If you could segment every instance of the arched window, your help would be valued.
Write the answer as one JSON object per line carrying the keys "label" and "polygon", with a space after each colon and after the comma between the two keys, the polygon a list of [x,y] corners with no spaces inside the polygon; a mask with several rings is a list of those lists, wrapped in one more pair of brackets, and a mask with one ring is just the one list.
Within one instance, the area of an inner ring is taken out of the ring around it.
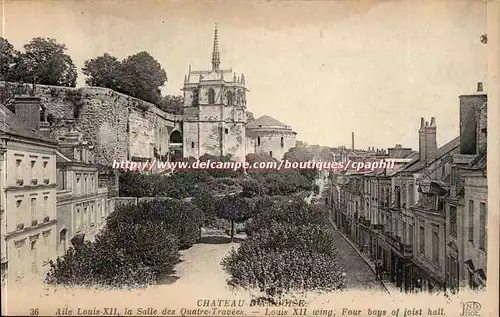
{"label": "arched window", "polygon": [[259,147],[261,143],[260,138],[261,137],[257,137],[257,144]]}
{"label": "arched window", "polygon": [[62,229],[60,232],[59,236],[59,240],[60,250],[62,254],[65,254],[67,249],[67,229]]}
{"label": "arched window", "polygon": [[192,104],[193,106],[197,106],[199,102],[199,90],[197,89],[196,88],[193,92],[193,97]]}
{"label": "arched window", "polygon": [[273,152],[271,150],[269,153],[270,157],[273,157]]}
{"label": "arched window", "polygon": [[195,145],[195,143],[193,142],[191,142],[191,148],[194,149]]}
{"label": "arched window", "polygon": [[213,88],[210,88],[208,92],[208,103],[210,104],[214,104],[215,102],[215,92]]}
{"label": "arched window", "polygon": [[237,91],[236,102],[238,106],[240,106],[242,102],[242,91],[240,90]]}
{"label": "arched window", "polygon": [[230,106],[234,105],[234,100],[233,93],[232,91],[228,91],[226,94],[227,100],[227,105]]}
{"label": "arched window", "polygon": [[182,143],[182,136],[180,132],[176,130],[170,134],[170,143]]}
{"label": "arched window", "polygon": [[284,146],[284,139],[285,138],[281,137],[281,148],[285,147]]}

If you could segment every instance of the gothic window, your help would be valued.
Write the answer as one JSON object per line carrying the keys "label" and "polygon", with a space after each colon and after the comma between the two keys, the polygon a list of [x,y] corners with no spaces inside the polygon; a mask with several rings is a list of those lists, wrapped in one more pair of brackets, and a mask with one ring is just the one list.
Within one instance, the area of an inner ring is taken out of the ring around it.
{"label": "gothic window", "polygon": [[194,149],[195,145],[195,143],[193,142],[191,142],[191,148]]}
{"label": "gothic window", "polygon": [[197,106],[199,102],[199,90],[197,89],[196,88],[193,92],[193,97],[192,104],[193,106]]}
{"label": "gothic window", "polygon": [[260,137],[257,137],[257,145],[260,146],[261,142]]}
{"label": "gothic window", "polygon": [[271,150],[269,153],[270,157],[273,157],[273,152]]}
{"label": "gothic window", "polygon": [[282,136],[280,142],[281,144],[281,148],[285,147],[284,146],[284,139]]}
{"label": "gothic window", "polygon": [[242,103],[242,99],[243,99],[242,95],[242,91],[240,90],[238,90],[237,93],[236,102],[239,107]]}
{"label": "gothic window", "polygon": [[215,92],[213,88],[210,88],[208,91],[208,104],[214,104],[215,102]]}
{"label": "gothic window", "polygon": [[232,91],[228,91],[226,94],[227,100],[227,105],[230,106],[234,105],[233,91],[232,93]]}

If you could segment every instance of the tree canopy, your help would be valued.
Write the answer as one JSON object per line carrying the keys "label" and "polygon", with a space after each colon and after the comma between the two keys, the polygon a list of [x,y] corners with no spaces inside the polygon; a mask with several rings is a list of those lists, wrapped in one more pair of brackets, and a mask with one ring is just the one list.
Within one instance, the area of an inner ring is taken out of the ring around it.
{"label": "tree canopy", "polygon": [[67,48],[65,44],[59,43],[54,39],[37,37],[24,46],[24,52],[16,51],[12,45],[4,38],[0,38],[0,55],[2,78],[8,81],[16,81],[33,82],[48,85],[76,87],[77,70],[70,56],[66,54]]}
{"label": "tree canopy", "polygon": [[166,72],[161,66],[159,62],[155,59],[146,51],[141,52],[131,55],[121,61],[107,53],[95,58],[86,61],[82,69],[86,77],[86,85],[109,88],[128,95],[134,97],[156,104],[160,104],[162,100],[160,88],[164,85],[167,80],[167,76]]}

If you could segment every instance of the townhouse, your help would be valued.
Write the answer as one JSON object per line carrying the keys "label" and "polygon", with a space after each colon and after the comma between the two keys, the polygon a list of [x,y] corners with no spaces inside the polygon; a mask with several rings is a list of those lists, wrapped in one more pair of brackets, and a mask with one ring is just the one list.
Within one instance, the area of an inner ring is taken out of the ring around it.
{"label": "townhouse", "polygon": [[446,287],[454,291],[462,287],[466,287],[474,289],[484,287],[486,283],[487,233],[487,133],[487,95],[483,90],[482,83],[478,83],[477,92],[460,96],[460,151],[453,156],[453,164],[450,181],[450,195],[445,199],[446,221],[447,226],[445,251],[446,263]]}
{"label": "townhouse", "polygon": [[57,227],[58,237],[57,251],[59,255],[63,255],[70,245],[70,241],[77,236],[88,241],[93,241],[98,232],[104,227],[106,217],[114,210],[112,199],[108,197],[108,187],[99,185],[99,169],[94,163],[91,144],[83,139],[82,133],[72,129],[62,137],[59,143],[59,150],[57,154],[57,211],[58,223]]}
{"label": "townhouse", "polygon": [[40,105],[40,99],[21,90],[20,94],[13,98],[11,105],[15,113],[0,104],[0,177],[1,241],[2,282],[17,282],[40,278],[49,268],[49,261],[56,258],[55,248],[56,244],[56,152],[57,144],[48,137],[48,125],[45,113]]}
{"label": "townhouse", "polygon": [[[487,97],[480,82],[476,93],[460,96],[460,135],[438,148],[437,143],[437,128],[435,118],[427,122],[422,117],[419,132],[419,150],[417,154],[401,145],[388,149],[389,157],[396,156],[404,157],[396,169],[389,171],[380,169],[367,173],[341,173],[331,178],[334,183],[332,194],[332,220],[360,250],[375,260],[380,260],[387,279],[405,292],[444,290],[457,290],[461,287],[483,288],[486,282],[487,226],[487,175],[486,171],[487,133]],[[361,181],[361,192],[358,186]]]}

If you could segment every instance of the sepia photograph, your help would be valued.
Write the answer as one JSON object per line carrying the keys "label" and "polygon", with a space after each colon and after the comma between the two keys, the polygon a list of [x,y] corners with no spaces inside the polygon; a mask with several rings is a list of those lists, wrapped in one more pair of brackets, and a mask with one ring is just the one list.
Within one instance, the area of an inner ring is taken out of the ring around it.
{"label": "sepia photograph", "polygon": [[2,316],[51,316],[498,316],[499,274],[499,168],[500,0],[269,0],[265,1],[207,0],[0,0],[0,179]]}

